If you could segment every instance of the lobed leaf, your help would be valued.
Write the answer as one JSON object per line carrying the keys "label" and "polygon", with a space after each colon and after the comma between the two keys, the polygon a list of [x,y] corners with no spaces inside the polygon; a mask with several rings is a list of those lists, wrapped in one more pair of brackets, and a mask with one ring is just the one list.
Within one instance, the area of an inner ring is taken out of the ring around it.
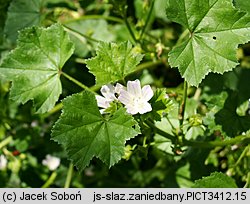
{"label": "lobed leaf", "polygon": [[214,72],[222,74],[233,69],[238,64],[236,54],[236,50],[239,44],[243,44],[250,41],[250,16],[246,13],[235,8],[232,3],[232,0],[167,0],[167,17],[171,20],[180,24],[188,29],[190,33],[189,37],[187,40],[173,48],[173,49],[169,54],[169,62],[172,67],[178,67],[181,74],[189,83],[191,85],[198,86],[204,77],[210,72]]}
{"label": "lobed leaf", "polygon": [[235,0],[233,1],[235,6],[235,7],[245,11],[249,13],[250,11],[250,5],[249,1],[243,0]]}
{"label": "lobed leaf", "polygon": [[0,45],[2,45],[4,41],[3,39],[4,35],[4,31],[5,21],[7,17],[7,11],[9,4],[11,0],[0,0]]}
{"label": "lobed leaf", "polygon": [[22,30],[24,28],[31,26],[40,25],[41,20],[42,16],[41,10],[42,6],[42,0],[13,0],[10,5],[8,10],[8,14],[4,31],[8,39],[9,39],[13,42],[15,42],[18,36],[18,31]]}
{"label": "lobed leaf", "polygon": [[210,175],[211,176],[205,177],[204,177],[201,179],[195,181],[194,188],[237,188],[237,186],[234,180],[230,177],[220,172],[215,172]]}
{"label": "lobed leaf", "polygon": [[136,70],[136,66],[139,64],[142,59],[143,55],[136,52],[133,48],[130,42],[126,42],[120,43],[118,44],[114,43],[100,42],[100,43],[97,49],[97,56],[90,59],[86,61],[88,67],[91,73],[95,75],[96,79],[96,84],[100,85],[109,83],[117,81],[124,78],[126,76]]}
{"label": "lobed leaf", "polygon": [[[78,19],[80,20],[71,21],[66,24],[67,26],[68,27],[80,33],[90,37],[99,41],[103,41],[110,42],[114,40],[115,40],[115,36],[111,33],[109,29],[108,24],[105,20],[101,19],[93,19],[89,20],[83,19],[84,20]],[[76,54],[81,57],[86,57],[91,50],[96,47],[98,43],[96,42],[97,43],[92,42],[91,45],[87,40],[87,39],[77,33],[70,30],[67,30],[69,31],[71,40],[74,42],[75,46],[75,54]]]}
{"label": "lobed leaf", "polygon": [[67,34],[59,24],[56,24],[46,29],[37,27],[28,28],[22,31],[19,35],[17,48],[8,54],[0,66],[0,71],[4,78],[12,81],[12,85],[10,93],[10,98],[14,100],[18,103],[25,103],[30,100],[34,100],[34,105],[38,113],[43,113],[53,108],[62,91],[60,79],[60,71],[65,63],[72,54],[74,50],[74,47]]}
{"label": "lobed leaf", "polygon": [[226,100],[222,109],[215,114],[215,120],[216,124],[218,124],[222,126],[222,130],[226,132],[230,137],[234,137],[240,134],[249,130],[250,130],[250,115],[246,115],[242,116],[238,115],[236,111],[237,107],[237,103],[239,99],[239,95],[235,92],[231,92]]}
{"label": "lobed leaf", "polygon": [[94,94],[86,91],[70,96],[63,100],[63,108],[62,115],[56,123],[52,130],[52,139],[63,145],[67,152],[69,157],[78,168],[82,171],[89,163],[93,157],[97,157],[100,159],[110,167],[119,161],[124,154],[125,142],[134,137],[140,133],[139,126],[132,116],[127,114],[125,109],[121,108],[109,118],[106,118],[100,114]]}

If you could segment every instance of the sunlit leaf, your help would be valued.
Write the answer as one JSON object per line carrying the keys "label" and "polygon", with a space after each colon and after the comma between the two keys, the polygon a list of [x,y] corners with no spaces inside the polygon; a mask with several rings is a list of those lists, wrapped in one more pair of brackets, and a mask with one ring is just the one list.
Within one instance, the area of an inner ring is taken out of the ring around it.
{"label": "sunlit leaf", "polygon": [[77,33],[73,31],[69,30],[68,31],[70,34],[71,39],[75,44],[75,54],[76,54],[81,57],[85,57],[92,49],[96,48],[98,43],[91,42],[91,45],[86,38],[79,34],[80,33],[96,40],[108,42],[114,41],[114,36],[110,31],[108,28],[108,23],[104,20],[103,19],[97,20],[87,20],[83,19],[85,20],[80,20],[69,22],[66,24],[69,28],[73,29],[78,32]]}
{"label": "sunlit leaf", "polygon": [[216,172],[215,172],[210,175],[211,176],[205,177],[203,178],[195,181],[194,188],[237,188],[237,186],[234,180],[230,177],[222,173]]}
{"label": "sunlit leaf", "polygon": [[30,100],[34,100],[34,105],[38,113],[44,113],[51,109],[54,105],[62,91],[60,79],[60,71],[65,63],[72,54],[74,49],[68,35],[58,23],[46,29],[37,27],[28,28],[22,31],[19,36],[17,48],[8,54],[0,66],[0,71],[3,75],[5,80],[7,79],[12,81],[12,85],[10,95],[11,98],[18,103],[25,103]]}
{"label": "sunlit leaf", "polygon": [[42,0],[13,0],[10,5],[10,6],[8,10],[8,14],[5,26],[4,31],[6,35],[11,41],[15,42],[17,38],[18,34],[18,31],[22,30],[23,28],[40,24],[42,16],[41,10],[42,6]]}
{"label": "sunlit leaf", "polygon": [[99,46],[97,49],[97,56],[94,57],[86,61],[88,67],[91,73],[95,75],[97,84],[107,84],[111,82],[114,82],[118,80],[124,79],[125,76],[132,72],[136,70],[136,65],[138,65],[142,59],[143,55],[137,52],[132,46],[130,42],[125,42],[117,44],[115,43],[100,42]]}
{"label": "sunlit leaf", "polygon": [[53,128],[52,133],[52,138],[56,141],[64,146],[67,152],[69,157],[78,168],[82,170],[87,166],[92,158],[96,157],[100,159],[110,167],[119,161],[125,153],[125,142],[134,137],[140,133],[139,126],[132,116],[127,114],[124,108],[120,109],[110,117],[105,117],[100,114],[94,94],[85,91],[85,92],[70,96],[63,100],[63,111],[61,116]]}
{"label": "sunlit leaf", "polygon": [[0,0],[0,46],[3,42],[4,27],[5,23],[5,22],[7,15],[7,9],[10,2],[10,0]]}
{"label": "sunlit leaf", "polygon": [[250,12],[250,2],[245,0],[235,0],[233,1],[237,9],[238,7],[239,9],[247,11],[249,14]]}
{"label": "sunlit leaf", "polygon": [[215,114],[215,121],[216,123],[221,125],[222,126],[222,130],[226,132],[230,137],[234,137],[240,134],[249,130],[250,128],[250,115],[241,116],[237,114],[236,109],[237,111],[238,94],[234,92],[230,93],[230,94],[225,102],[224,106],[219,112]]}
{"label": "sunlit leaf", "polygon": [[189,36],[187,40],[173,48],[173,49],[169,54],[169,62],[172,67],[178,67],[181,74],[191,85],[198,86],[204,77],[210,72],[223,73],[231,70],[238,64],[236,56],[236,50],[239,44],[244,44],[250,40],[250,16],[244,12],[240,11],[233,7],[232,0],[167,0],[167,15],[170,20],[180,24],[189,30]]}

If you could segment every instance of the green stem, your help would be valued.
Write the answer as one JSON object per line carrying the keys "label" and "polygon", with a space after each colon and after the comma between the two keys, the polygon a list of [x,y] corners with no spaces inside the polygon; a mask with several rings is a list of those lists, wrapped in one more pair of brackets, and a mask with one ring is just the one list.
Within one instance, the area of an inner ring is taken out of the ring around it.
{"label": "green stem", "polygon": [[250,145],[246,146],[245,148],[238,159],[234,165],[234,167],[237,167],[246,154],[249,149]]}
{"label": "green stem", "polygon": [[183,91],[184,91],[182,100],[180,105],[178,119],[179,117],[180,130],[183,132],[182,130],[183,120],[184,122],[185,110],[187,95],[187,93],[188,85],[186,81],[184,81],[184,86]]}
{"label": "green stem", "polygon": [[112,16],[96,15],[86,15],[79,17],[80,18],[70,20],[66,22],[63,22],[67,24],[68,23],[81,20],[97,19],[103,19],[114,22],[119,23],[123,23],[123,20],[119,18]]}
{"label": "green stem", "polygon": [[70,26],[63,25],[63,27],[64,27],[66,31],[71,32],[73,34],[77,37],[75,34],[79,35],[85,38],[90,41],[97,43],[99,42],[99,40],[89,37],[89,36],[82,33],[76,30],[69,27]]}
{"label": "green stem", "polygon": [[53,171],[49,178],[41,188],[47,188],[51,186],[49,185],[52,185],[55,180],[57,176],[57,174],[54,170],[54,173]]}
{"label": "green stem", "polygon": [[102,86],[103,85],[94,85],[89,88],[94,92],[98,91]]}
{"label": "green stem", "polygon": [[247,177],[246,183],[243,188],[249,188],[250,186],[250,172],[248,172]]}
{"label": "green stem", "polygon": [[159,60],[160,61],[152,62],[153,61],[143,63],[138,66],[137,67],[135,71],[130,73],[129,75],[131,75],[144,70],[146,69],[153,68],[159,65],[163,64],[163,62]]}
{"label": "green stem", "polygon": [[[63,24],[62,25],[66,31],[70,32],[74,35],[79,38],[77,35],[79,35],[89,40],[90,41],[95,42],[99,42],[99,40],[92,38],[74,29],[69,27],[70,26],[67,26]],[[49,20],[53,22],[53,23],[57,23],[58,22],[52,19]]]}
{"label": "green stem", "polygon": [[73,167],[74,167],[72,163],[70,163],[67,175],[66,181],[64,187],[65,188],[69,188],[70,187],[71,179],[72,181],[73,171]]}
{"label": "green stem", "polygon": [[46,118],[50,116],[51,115],[52,115],[57,112],[61,110],[63,106],[62,102],[59,103],[53,107],[50,111],[42,115],[42,118]]}
{"label": "green stem", "polygon": [[236,136],[236,137],[229,140],[221,141],[206,141],[202,142],[189,140],[184,140],[183,142],[183,146],[190,146],[200,148],[212,148],[220,146],[221,147],[229,145],[232,145],[244,142],[245,140],[249,140],[250,139],[250,135],[246,136],[247,135],[239,135],[241,136]]}
{"label": "green stem", "polygon": [[81,58],[75,58],[75,62],[76,62],[80,64],[86,64],[86,60]]}
{"label": "green stem", "polygon": [[[46,113],[43,115],[42,116],[43,120],[44,119],[57,112],[61,110],[63,106],[62,102],[59,103],[47,113]],[[91,87],[87,90],[92,90],[90,91],[94,93],[101,88],[100,87],[99,85],[95,85]]]}
{"label": "green stem", "polygon": [[95,92],[93,91],[88,87],[77,80],[64,72],[61,72],[64,77],[65,77],[80,87],[91,92],[95,94]]}
{"label": "green stem", "polygon": [[[145,69],[152,68],[161,64],[163,64],[163,62],[161,61],[157,61],[155,62],[146,62],[139,65],[136,70],[132,73],[130,74],[133,74],[137,72],[139,72]],[[62,108],[62,104],[61,102],[59,103],[47,113],[46,112],[43,116],[43,118],[46,118],[55,113],[61,110]],[[101,87],[101,85],[95,85],[91,87],[89,87],[91,88],[87,87],[88,89],[85,89],[90,91],[93,93],[94,93],[100,89]],[[64,71],[62,74],[66,77]],[[82,85],[83,85],[85,88],[86,86],[82,84],[81,87],[83,88]]]}
{"label": "green stem", "polygon": [[175,138],[175,137],[171,135],[156,127],[153,123],[149,121],[145,121],[146,124],[155,131],[155,133],[159,134],[168,139],[170,139],[174,144]]}
{"label": "green stem", "polygon": [[[184,138],[182,146],[190,146],[200,148],[212,148],[220,146],[223,147],[223,146],[232,145],[244,142],[245,140],[249,140],[250,139],[250,135],[239,135],[241,136],[236,136],[236,137],[229,140],[221,141],[206,141],[202,142],[198,141],[186,140]],[[155,131],[155,133],[159,134],[169,139],[174,143],[176,139],[175,137],[171,135],[156,127],[153,123],[149,121],[145,121],[145,123]]]}
{"label": "green stem", "polygon": [[3,148],[2,150],[4,154],[10,158],[14,161],[18,160],[17,159],[14,155],[13,157],[12,151],[11,153],[7,148]]}
{"label": "green stem", "polygon": [[173,125],[168,116],[165,116],[173,131],[175,129],[174,125]]}
{"label": "green stem", "polygon": [[126,7],[124,14],[125,12],[124,17],[124,21],[127,28],[131,36],[134,41],[134,43],[137,43],[138,40],[137,40],[133,31],[128,20],[127,15],[127,9]]}
{"label": "green stem", "polygon": [[154,6],[155,0],[152,0],[150,7],[150,9],[147,16],[145,24],[142,29],[139,39],[139,41],[141,41],[145,32],[146,29],[149,23],[151,15],[152,15],[152,13]]}
{"label": "green stem", "polygon": [[7,137],[7,138],[0,142],[0,149],[1,149],[5,146],[9,144],[13,139],[12,136],[11,136]]}
{"label": "green stem", "polygon": [[180,36],[175,46],[176,46],[183,42],[183,41],[189,33],[190,33],[188,29],[186,29]]}

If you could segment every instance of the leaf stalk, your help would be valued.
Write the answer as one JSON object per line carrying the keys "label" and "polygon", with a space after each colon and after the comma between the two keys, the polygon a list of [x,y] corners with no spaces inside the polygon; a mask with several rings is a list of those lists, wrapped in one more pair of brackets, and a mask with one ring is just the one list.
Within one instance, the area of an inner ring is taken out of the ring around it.
{"label": "leaf stalk", "polygon": [[73,171],[73,167],[74,167],[72,163],[70,163],[67,175],[66,180],[64,187],[65,188],[69,188],[70,187],[71,179],[72,181]]}

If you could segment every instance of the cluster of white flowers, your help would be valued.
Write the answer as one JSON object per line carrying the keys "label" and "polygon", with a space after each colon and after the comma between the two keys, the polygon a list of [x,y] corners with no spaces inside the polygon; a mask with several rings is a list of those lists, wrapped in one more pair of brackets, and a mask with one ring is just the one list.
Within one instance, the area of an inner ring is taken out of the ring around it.
{"label": "cluster of white flowers", "polygon": [[60,164],[60,158],[52,156],[48,154],[47,156],[46,154],[46,160],[45,158],[42,162],[42,164],[48,167],[49,169],[49,170],[53,171],[57,169]]}
{"label": "cluster of white flowers", "polygon": [[152,108],[148,101],[153,97],[153,91],[149,85],[147,85],[141,88],[141,85],[139,80],[138,79],[134,81],[128,81],[127,83],[127,87],[125,87],[118,83],[114,86],[110,84],[102,86],[101,91],[101,92],[103,96],[96,95],[96,98],[98,106],[102,108],[100,111],[103,114],[108,107],[109,107],[111,102],[117,100],[115,101],[119,101],[123,104],[124,104],[127,111],[127,113],[134,115],[138,113],[143,114],[152,111]]}
{"label": "cluster of white flowers", "polygon": [[7,160],[5,156],[4,155],[0,155],[0,170],[2,170],[6,169],[8,161]]}

